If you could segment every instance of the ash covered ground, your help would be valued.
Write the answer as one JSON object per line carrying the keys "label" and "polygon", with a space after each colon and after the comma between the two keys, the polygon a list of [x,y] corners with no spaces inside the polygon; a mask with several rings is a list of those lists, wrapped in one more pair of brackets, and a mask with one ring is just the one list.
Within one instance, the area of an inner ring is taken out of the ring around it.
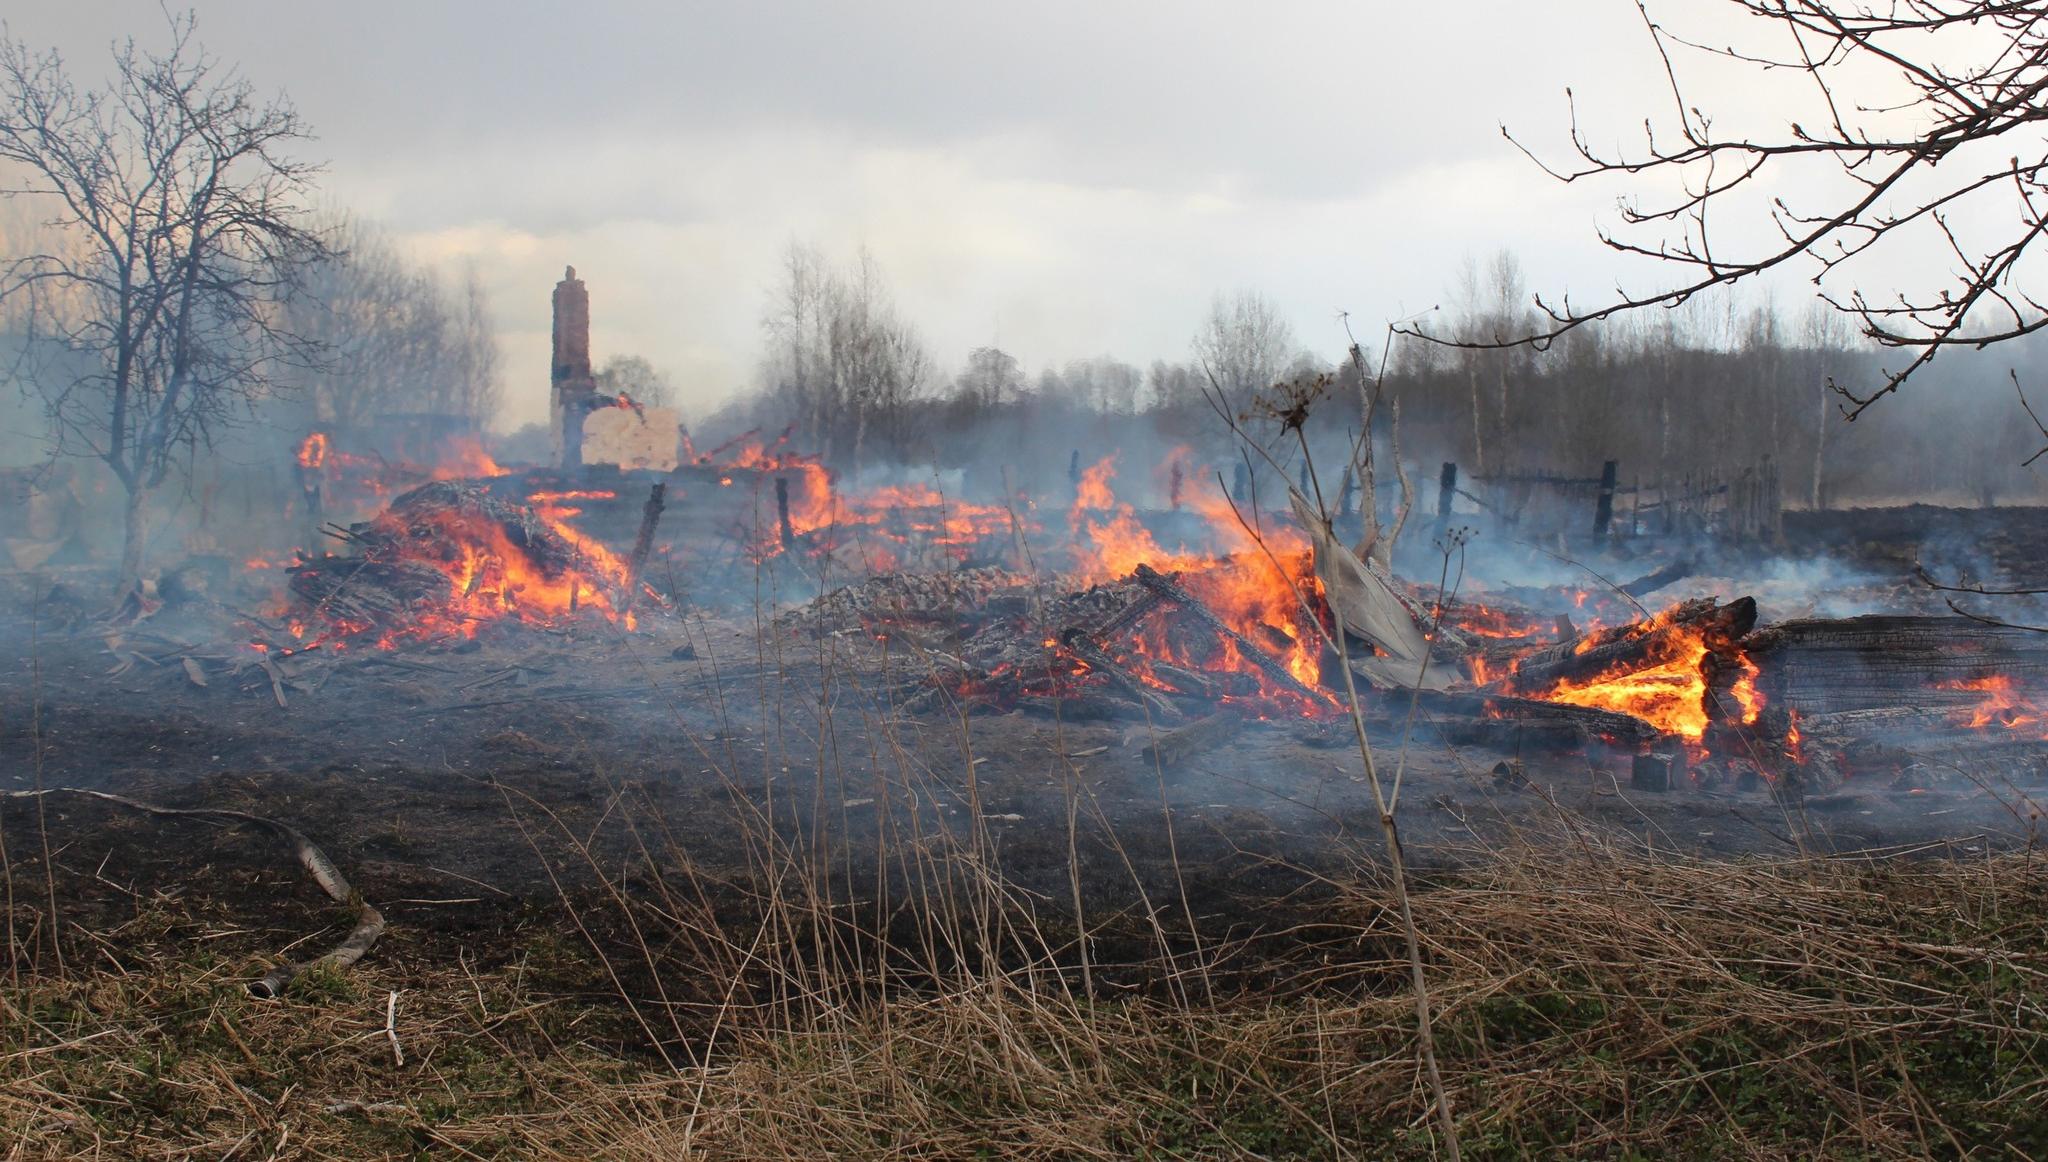
{"label": "ash covered ground", "polygon": [[[683,870],[713,912],[739,911],[799,862],[854,899],[915,883],[939,853],[973,853],[1054,914],[1078,891],[1090,923],[1107,932],[1178,900],[1221,933],[1285,927],[1313,908],[1317,870],[1380,856],[1379,811],[1347,715],[1251,712],[1186,753],[1163,758],[1152,745],[1180,727],[1087,683],[992,703],[949,681],[962,633],[830,614],[836,607],[647,609],[631,631],[591,613],[545,625],[495,624],[468,638],[257,659],[228,592],[174,602],[118,628],[86,597],[88,576],[18,576],[9,591],[1,748],[9,785],[101,788],[176,807],[230,807],[286,821],[314,837],[393,920],[387,955],[426,955],[491,946],[494,937],[610,892],[667,893]],[[1398,815],[1413,862],[1454,865],[1508,842],[1619,844],[1708,855],[2004,850],[2033,844],[2048,791],[2032,700],[2040,659],[1996,644],[2019,679],[2018,693],[1930,692],[1936,710],[1822,757],[1810,730],[1796,794],[1780,762],[1751,753],[1681,759],[1668,791],[1638,781],[1638,752],[1662,745],[1570,736],[1425,699],[1411,718],[1407,691],[1367,691],[1369,736],[1384,780],[1400,779]],[[104,805],[51,798],[42,811],[9,803],[4,834],[20,873],[40,858],[43,837],[86,908],[124,909],[139,891],[224,893],[287,932],[320,897],[272,852],[202,825],[132,818]],[[1940,609],[1940,601],[1870,553],[1859,587],[1813,600]],[[1775,695],[1830,711],[1837,671],[1803,662]],[[1943,610],[1936,637],[1991,631]],[[1975,754],[1955,738],[1995,739]],[[1766,605],[1755,634],[1777,624]]]}

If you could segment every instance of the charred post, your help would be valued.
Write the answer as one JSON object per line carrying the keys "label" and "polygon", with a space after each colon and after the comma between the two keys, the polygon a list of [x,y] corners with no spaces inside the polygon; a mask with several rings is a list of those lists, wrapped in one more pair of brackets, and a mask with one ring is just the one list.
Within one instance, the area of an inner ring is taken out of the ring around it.
{"label": "charred post", "polygon": [[1446,535],[1450,518],[1452,513],[1458,477],[1457,465],[1452,462],[1443,462],[1440,469],[1439,488],[1436,513],[1437,523],[1436,536],[1440,540]]}
{"label": "charred post", "polygon": [[1631,774],[1631,789],[1643,792],[1662,793],[1671,791],[1676,784],[1681,784],[1685,778],[1685,751],[1678,749],[1667,751],[1643,753],[1634,756]]}
{"label": "charred post", "polygon": [[629,562],[625,591],[621,598],[620,609],[622,613],[630,611],[637,597],[646,560],[650,553],[656,529],[665,506],[665,482],[656,482],[651,487],[649,497],[644,507],[642,519],[632,555]]}
{"label": "charred post", "polygon": [[774,487],[777,509],[780,544],[786,551],[794,546],[797,537],[790,516],[787,478],[778,476],[774,481]]}

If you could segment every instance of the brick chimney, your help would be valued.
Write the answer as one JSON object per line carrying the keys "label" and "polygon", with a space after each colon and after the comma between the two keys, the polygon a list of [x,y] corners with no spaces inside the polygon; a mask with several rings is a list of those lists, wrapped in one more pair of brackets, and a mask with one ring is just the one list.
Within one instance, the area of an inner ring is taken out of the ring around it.
{"label": "brick chimney", "polygon": [[587,287],[570,265],[553,291],[553,355],[550,375],[552,426],[559,467],[572,470],[582,467],[582,427],[596,394],[589,347],[590,308]]}

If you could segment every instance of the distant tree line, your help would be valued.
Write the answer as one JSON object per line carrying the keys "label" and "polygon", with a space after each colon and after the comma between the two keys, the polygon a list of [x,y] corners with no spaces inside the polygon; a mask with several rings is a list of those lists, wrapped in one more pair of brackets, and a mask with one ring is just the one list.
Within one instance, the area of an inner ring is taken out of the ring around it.
{"label": "distant tree line", "polygon": [[[1359,366],[1400,406],[1402,458],[1433,475],[1437,461],[1456,462],[1466,480],[1542,471],[1584,477],[1617,460],[1625,479],[1652,481],[1773,462],[1790,506],[1934,500],[1980,503],[2040,498],[2040,481],[2022,463],[2039,443],[2011,383],[2048,366],[2048,349],[2029,339],[1982,353],[1954,351],[1919,373],[1927,386],[1847,422],[1836,383],[1869,378],[1882,354],[1817,301],[1795,310],[1723,296],[1574,329],[1541,352],[1529,346],[1459,346],[1393,333],[1389,352],[1369,341],[1359,363],[1346,359],[1341,331],[1319,356],[1294,334],[1271,301],[1251,291],[1218,296],[1191,336],[1187,358],[1142,367],[1105,355],[1045,367],[1032,374],[1016,356],[992,345],[972,349],[957,374],[946,378],[914,326],[895,307],[874,258],[863,252],[847,270],[834,270],[814,247],[792,249],[765,317],[761,389],[710,420],[711,428],[799,426],[807,441],[843,466],[897,463],[986,474],[998,459],[1034,490],[1056,489],[1075,452],[1090,461],[1122,448],[1125,477],[1144,477],[1174,447],[1186,446],[1210,466],[1236,459],[1210,399],[1217,393],[1234,408],[1274,382],[1326,376],[1326,395],[1311,420],[1320,467],[1338,481],[1357,435]],[[1533,302],[1515,257],[1503,252],[1458,272],[1430,324],[1433,334],[1474,341],[1535,326]],[[1392,409],[1381,409],[1374,438],[1383,458],[1391,446]]]}
{"label": "distant tree line", "polygon": [[312,356],[283,376],[269,405],[270,417],[286,427],[367,429],[384,416],[426,414],[462,418],[479,432],[498,411],[503,393],[496,334],[487,296],[473,268],[452,282],[430,265],[410,259],[374,224],[346,215],[328,218],[320,226],[332,252],[303,272],[300,292],[282,305],[285,326],[312,345]]}

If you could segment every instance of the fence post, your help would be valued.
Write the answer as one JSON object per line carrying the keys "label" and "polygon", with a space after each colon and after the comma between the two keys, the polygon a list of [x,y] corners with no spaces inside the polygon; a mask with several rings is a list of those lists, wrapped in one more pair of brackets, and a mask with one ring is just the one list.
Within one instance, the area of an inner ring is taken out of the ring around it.
{"label": "fence post", "polygon": [[1613,512],[1613,504],[1618,478],[1618,462],[1614,460],[1604,461],[1601,475],[1594,519],[1594,532],[1597,537],[1604,537],[1608,534]]}
{"label": "fence post", "polygon": [[1443,538],[1447,531],[1457,485],[1458,472],[1456,464],[1452,462],[1443,462],[1440,469],[1439,492],[1437,507],[1437,529],[1436,534],[1439,539]]}

